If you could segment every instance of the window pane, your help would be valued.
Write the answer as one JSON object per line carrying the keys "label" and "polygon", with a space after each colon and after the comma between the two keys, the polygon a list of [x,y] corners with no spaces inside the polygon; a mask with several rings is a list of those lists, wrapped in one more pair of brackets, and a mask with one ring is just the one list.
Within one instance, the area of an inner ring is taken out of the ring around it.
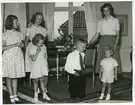
{"label": "window pane", "polygon": [[70,3],[66,2],[55,2],[55,7],[68,7],[68,4]]}
{"label": "window pane", "polygon": [[81,5],[85,2],[73,2],[73,6],[83,6]]}
{"label": "window pane", "polygon": [[61,30],[64,34],[68,33],[68,12],[55,12],[54,15],[54,37],[56,38],[60,36],[59,32],[58,31],[59,28],[61,27],[62,30]]}
{"label": "window pane", "polygon": [[86,26],[85,17],[84,11],[74,11],[73,14],[73,28],[74,40],[75,40],[80,37],[84,38],[86,41],[88,37],[87,34]]}

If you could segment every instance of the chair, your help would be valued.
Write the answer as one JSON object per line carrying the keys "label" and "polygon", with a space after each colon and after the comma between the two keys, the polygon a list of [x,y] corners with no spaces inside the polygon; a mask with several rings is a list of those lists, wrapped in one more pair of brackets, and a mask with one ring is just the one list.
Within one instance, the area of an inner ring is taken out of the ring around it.
{"label": "chair", "polygon": [[93,89],[95,86],[95,72],[96,66],[97,52],[97,47],[90,47],[86,49],[85,54],[85,62],[84,60],[85,64],[85,69],[86,67],[85,71],[87,75],[87,73],[92,73],[93,83]]}

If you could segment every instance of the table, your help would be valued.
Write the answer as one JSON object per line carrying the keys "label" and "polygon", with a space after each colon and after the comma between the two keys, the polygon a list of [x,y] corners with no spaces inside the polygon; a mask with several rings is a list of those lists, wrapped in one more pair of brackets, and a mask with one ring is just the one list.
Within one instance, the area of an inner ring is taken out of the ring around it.
{"label": "table", "polygon": [[60,67],[59,62],[60,57],[67,57],[67,55],[71,52],[69,51],[61,51],[57,49],[58,50],[48,50],[48,59],[51,58],[56,58],[56,73],[57,83],[59,79],[59,65]]}

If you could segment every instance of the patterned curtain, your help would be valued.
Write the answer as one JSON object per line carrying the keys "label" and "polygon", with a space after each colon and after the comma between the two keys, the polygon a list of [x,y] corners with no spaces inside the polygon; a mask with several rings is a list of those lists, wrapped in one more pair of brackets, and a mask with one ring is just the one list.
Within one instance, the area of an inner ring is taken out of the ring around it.
{"label": "patterned curtain", "polygon": [[88,43],[90,41],[96,32],[97,24],[97,10],[96,6],[97,8],[96,3],[86,2],[84,4],[84,8],[85,16],[86,24],[88,36]]}
{"label": "patterned curtain", "polygon": [[54,41],[54,15],[55,3],[53,2],[51,3],[43,3],[43,13],[45,20],[47,29],[48,37],[49,42],[50,41]]}

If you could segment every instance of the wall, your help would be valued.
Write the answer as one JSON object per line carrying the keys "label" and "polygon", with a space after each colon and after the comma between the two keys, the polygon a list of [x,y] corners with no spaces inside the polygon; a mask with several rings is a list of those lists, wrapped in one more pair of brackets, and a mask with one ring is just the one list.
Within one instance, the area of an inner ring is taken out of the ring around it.
{"label": "wall", "polygon": [[27,21],[28,21],[33,17],[31,16],[37,12],[43,12],[43,4],[41,3],[27,3],[26,6],[27,4],[27,9],[26,7],[27,13]]}
{"label": "wall", "polygon": [[[121,46],[120,53],[121,57],[122,69],[123,72],[130,72],[131,70],[130,55],[131,48],[132,44],[132,2],[110,2],[114,8],[116,15],[124,15],[124,14],[128,15],[128,35],[126,36],[121,36]],[[97,10],[98,20],[101,19],[101,15],[100,8],[104,3],[97,3]]]}
{"label": "wall", "polygon": [[16,15],[18,18],[20,25],[20,30],[23,34],[25,32],[26,26],[26,10],[25,3],[4,3],[6,4],[2,4],[3,8],[3,12],[4,12],[2,16],[3,16],[3,20],[5,21],[5,19],[6,19],[8,15],[13,14],[11,15]]}

